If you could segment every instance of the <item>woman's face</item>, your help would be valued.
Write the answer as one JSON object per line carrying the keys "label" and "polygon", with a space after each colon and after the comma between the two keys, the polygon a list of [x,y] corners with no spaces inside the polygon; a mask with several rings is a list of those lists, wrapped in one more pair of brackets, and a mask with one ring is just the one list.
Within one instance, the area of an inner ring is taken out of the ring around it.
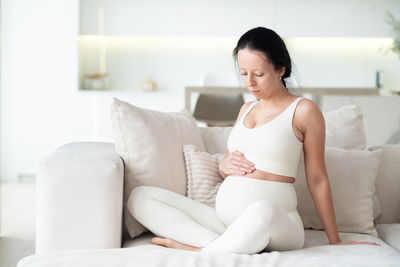
{"label": "woman's face", "polygon": [[263,96],[271,94],[275,90],[283,86],[282,82],[280,78],[284,73],[284,69],[282,66],[281,70],[276,70],[274,66],[269,61],[267,57],[264,53],[258,51],[245,48],[238,51],[238,57],[237,55],[238,64],[242,78],[244,84],[249,91],[258,99],[263,98]]}

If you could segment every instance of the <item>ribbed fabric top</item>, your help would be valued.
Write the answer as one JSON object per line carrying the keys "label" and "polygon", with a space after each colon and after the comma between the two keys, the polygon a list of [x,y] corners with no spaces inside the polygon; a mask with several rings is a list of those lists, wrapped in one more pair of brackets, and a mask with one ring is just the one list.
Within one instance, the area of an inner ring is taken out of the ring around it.
{"label": "ribbed fabric top", "polygon": [[292,121],[295,109],[302,97],[297,97],[285,110],[272,120],[265,124],[252,128],[246,128],[244,125],[244,119],[249,112],[258,102],[258,100],[251,104],[233,128],[228,138],[227,144],[229,152],[238,151],[243,153],[246,159],[254,163],[256,169],[280,175],[291,177],[296,177],[297,170],[303,149],[303,143],[298,140],[295,135],[292,128]]}

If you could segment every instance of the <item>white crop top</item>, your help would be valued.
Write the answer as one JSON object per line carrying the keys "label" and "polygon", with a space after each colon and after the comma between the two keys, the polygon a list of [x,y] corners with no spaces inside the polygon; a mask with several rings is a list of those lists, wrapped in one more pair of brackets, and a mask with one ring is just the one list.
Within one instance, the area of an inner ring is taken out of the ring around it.
{"label": "white crop top", "polygon": [[298,97],[280,114],[272,120],[265,124],[252,128],[246,128],[244,125],[244,119],[249,112],[258,102],[258,100],[251,104],[233,128],[228,138],[227,147],[230,152],[237,151],[243,153],[246,159],[254,163],[256,169],[280,175],[291,177],[296,177],[297,170],[303,149],[303,143],[298,140],[295,135],[292,128],[292,121],[295,109],[302,97]]}

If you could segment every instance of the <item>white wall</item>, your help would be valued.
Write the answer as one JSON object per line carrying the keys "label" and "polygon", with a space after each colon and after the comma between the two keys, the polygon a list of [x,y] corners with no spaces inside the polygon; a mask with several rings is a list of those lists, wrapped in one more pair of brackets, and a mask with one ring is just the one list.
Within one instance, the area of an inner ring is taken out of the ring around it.
{"label": "white wall", "polygon": [[97,11],[99,6],[104,5],[105,11],[105,34],[120,35],[183,35],[206,36],[238,36],[248,29],[260,25],[278,29],[284,38],[301,36],[336,37],[389,37],[388,26],[383,21],[384,11],[389,10],[395,14],[400,14],[400,7],[397,0],[304,0],[252,0],[248,1],[232,0],[171,0],[167,1],[157,0],[140,1],[136,0],[81,0],[81,34],[97,34]]}
{"label": "white wall", "polygon": [[77,61],[77,41],[79,17],[79,0],[2,0],[1,26],[2,38],[1,57],[2,75],[1,86],[2,90],[1,105],[1,130],[2,180],[14,179],[19,175],[35,173],[39,161],[61,144],[73,139],[75,134],[75,116],[74,112],[76,103],[78,62]]}
{"label": "white wall", "polygon": [[[232,53],[238,38],[228,37],[141,37],[134,36],[119,37],[106,37],[106,68],[111,78],[110,83],[111,90],[124,91],[140,91],[140,85],[142,80],[150,78],[157,82],[159,91],[183,91],[184,87],[190,85],[201,85],[201,79],[206,73],[221,74],[234,72],[234,65]],[[293,75],[301,87],[375,87],[376,70],[382,71],[381,81],[385,89],[396,89],[400,91],[400,61],[397,55],[392,52],[385,52],[391,45],[391,39],[361,38],[289,38],[285,40],[294,64]],[[88,38],[83,37],[80,42],[80,76],[97,73],[99,67],[99,46],[102,42],[94,37]]]}
{"label": "white wall", "polygon": [[150,78],[157,82],[159,91],[181,91],[186,85],[200,85],[201,77],[208,73],[230,73],[234,71],[231,54],[239,36],[245,31],[256,26],[265,26],[276,30],[285,40],[296,67],[293,74],[301,87],[375,87],[375,71],[381,70],[384,88],[400,90],[400,61],[395,53],[384,53],[390,46],[390,26],[384,22],[385,12],[389,11],[400,18],[400,1],[392,0],[328,0],[324,1],[310,0],[297,1],[293,0],[270,1],[264,0],[237,1],[220,0],[190,1],[174,0],[170,1],[156,0],[143,1],[121,0],[81,0],[81,13],[80,34],[85,35],[80,42],[80,84],[84,75],[97,73],[99,69],[99,52],[102,42],[92,35],[98,33],[98,15],[100,7],[104,7],[104,27],[106,51],[106,69],[111,78],[110,84],[111,90],[126,91],[138,91],[142,80]]}

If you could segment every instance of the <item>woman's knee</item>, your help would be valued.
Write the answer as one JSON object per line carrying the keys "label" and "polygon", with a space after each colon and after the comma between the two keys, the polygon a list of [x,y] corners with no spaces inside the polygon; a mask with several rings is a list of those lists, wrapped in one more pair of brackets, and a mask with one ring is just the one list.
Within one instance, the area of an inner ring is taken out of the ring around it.
{"label": "woman's knee", "polygon": [[129,202],[144,201],[150,198],[156,189],[156,187],[146,186],[137,186],[139,187],[135,187],[131,192],[128,201]]}
{"label": "woman's knee", "polygon": [[273,203],[268,200],[259,200],[249,205],[245,212],[249,213],[254,218],[258,218],[262,223],[266,223],[271,222],[278,214],[281,210],[281,208],[277,205]]}
{"label": "woman's knee", "polygon": [[151,203],[150,203],[153,198],[154,194],[158,194],[157,193],[161,188],[149,186],[138,186],[132,190],[128,199],[127,204],[128,209],[132,215],[136,218],[136,217],[140,217],[140,213],[143,211],[149,210],[149,205],[151,205]]}

